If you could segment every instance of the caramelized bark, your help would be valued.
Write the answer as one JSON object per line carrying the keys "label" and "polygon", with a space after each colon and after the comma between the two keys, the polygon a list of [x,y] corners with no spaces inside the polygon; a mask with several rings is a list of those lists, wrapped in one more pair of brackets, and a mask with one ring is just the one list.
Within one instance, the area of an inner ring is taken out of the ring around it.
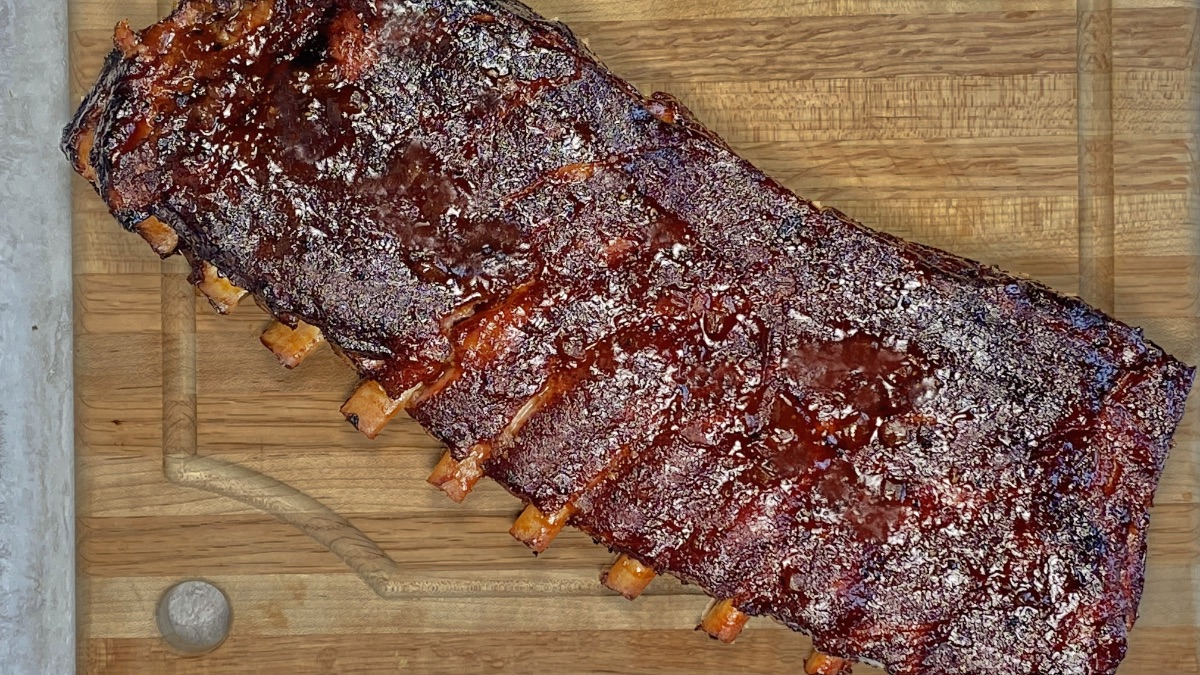
{"label": "caramelized bark", "polygon": [[244,288],[289,325],[302,321],[322,334],[368,381],[343,410],[371,436],[404,406],[451,450],[430,479],[460,499],[484,472],[530,504],[513,532],[537,551],[570,520],[608,546],[725,599],[707,618],[715,634],[733,636],[748,615],[769,615],[812,636],[821,651],[882,662],[893,673],[1112,673],[1123,655],[1142,587],[1148,509],[1194,373],[1131,328],[1045,287],[949,254],[868,230],[835,211],[802,200],[745,162],[668,95],[643,96],[598,63],[568,30],[509,0],[301,0],[228,3],[187,0],[166,20],[141,32],[120,26],[115,49],[62,141],[68,155],[127,229],[155,221],[176,234],[178,249],[197,262],[198,280],[227,308]]}

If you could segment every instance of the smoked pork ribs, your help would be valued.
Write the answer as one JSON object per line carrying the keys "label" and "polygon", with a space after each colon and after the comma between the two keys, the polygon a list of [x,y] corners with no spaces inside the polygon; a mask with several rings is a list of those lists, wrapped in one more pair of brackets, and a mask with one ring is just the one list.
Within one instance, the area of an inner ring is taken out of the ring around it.
{"label": "smoked pork ribs", "polygon": [[954,255],[875,232],[796,196],[742,159],[669,95],[644,96],[604,67],[569,30],[510,0],[187,0],[165,20],[138,33],[122,23],[98,81],[64,135],[63,149],[126,228],[140,232],[160,255],[187,255],[198,287],[224,312],[248,293],[279,320],[262,338],[289,367],[326,339],[365,379],[342,412],[371,436],[404,410],[450,448],[430,480],[460,501],[485,474],[529,504],[512,533],[539,551],[568,523],[622,555],[604,581],[633,598],[657,572],[674,574],[718,598],[701,625],[714,636],[732,640],[749,615],[766,615],[815,638],[809,672],[837,673],[856,660],[881,663],[893,674],[1111,674],[1123,657],[1143,584],[1149,506],[1194,374],[1132,329],[1073,298]]}

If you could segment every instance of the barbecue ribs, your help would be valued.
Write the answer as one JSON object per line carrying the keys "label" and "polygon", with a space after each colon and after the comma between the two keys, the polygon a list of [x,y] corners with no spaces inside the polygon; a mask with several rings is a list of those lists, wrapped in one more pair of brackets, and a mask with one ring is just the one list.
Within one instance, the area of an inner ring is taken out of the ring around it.
{"label": "barbecue ribs", "polygon": [[956,256],[869,230],[834,210],[802,200],[740,158],[671,96],[644,96],[606,69],[568,29],[511,0],[186,0],[169,18],[140,32],[118,25],[113,53],[64,137],[63,149],[125,227],[138,232],[164,257],[178,251],[192,260],[197,285],[223,313],[249,293],[280,321],[263,338],[289,367],[324,339],[354,364],[365,381],[342,411],[369,436],[403,409],[450,448],[430,480],[460,501],[485,474],[529,504],[512,533],[538,551],[568,522],[622,555],[604,581],[633,598],[658,571],[688,580],[720,600],[703,619],[705,631],[732,640],[749,615],[767,615],[815,639],[809,673],[836,673],[856,659],[881,663],[893,673],[1112,673],[1123,656],[1142,588],[1149,506],[1194,374],[1129,327],[1070,297]]}

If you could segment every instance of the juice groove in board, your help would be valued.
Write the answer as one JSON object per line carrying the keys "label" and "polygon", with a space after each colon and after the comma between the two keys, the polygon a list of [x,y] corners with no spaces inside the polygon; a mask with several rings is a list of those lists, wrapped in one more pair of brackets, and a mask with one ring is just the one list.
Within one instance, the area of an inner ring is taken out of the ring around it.
{"label": "juice groove in board", "polygon": [[[84,185],[75,185],[78,350],[81,667],[108,673],[159,667],[189,672],[286,667],[301,672],[407,668],[414,672],[521,672],[532,649],[548,672],[727,672],[732,662],[750,673],[796,672],[808,641],[763,621],[752,622],[735,646],[717,646],[691,632],[706,601],[670,580],[658,580],[632,605],[604,590],[596,580],[612,558],[578,533],[565,532],[544,556],[534,561],[504,531],[519,505],[489,483],[460,508],[423,483],[441,451],[413,425],[395,422],[375,443],[359,438],[337,414],[353,377],[324,349],[294,372],[283,372],[256,338],[267,322],[251,304],[219,318],[177,278],[162,286],[159,263],[138,238],[120,231]],[[1187,361],[1197,358],[1195,144],[1189,141],[1197,118],[1194,39],[1195,3],[1117,2],[1098,29],[1101,2],[822,1],[685,4],[612,0],[581,5],[555,0],[531,4],[575,27],[614,70],[644,89],[673,91],[742,153],[801,193],[838,207],[870,225],[1035,276],[1116,312]],[[1195,616],[1197,428],[1194,409],[1180,433],[1154,512],[1147,591],[1124,673],[1197,673]],[[187,576],[211,577],[230,594],[236,619],[230,640],[205,657],[179,660],[153,637],[153,598],[173,582]],[[171,5],[149,0],[72,0],[72,85],[75,98],[91,83],[118,19],[145,26]],[[350,523],[374,543],[390,600],[382,600],[319,544],[260,512],[250,493],[300,515],[301,530],[319,512],[333,530]],[[202,467],[207,488],[245,479],[258,491],[232,488],[241,500],[171,484],[164,476],[163,456],[198,457],[236,469]],[[316,501],[295,505],[301,492]]]}

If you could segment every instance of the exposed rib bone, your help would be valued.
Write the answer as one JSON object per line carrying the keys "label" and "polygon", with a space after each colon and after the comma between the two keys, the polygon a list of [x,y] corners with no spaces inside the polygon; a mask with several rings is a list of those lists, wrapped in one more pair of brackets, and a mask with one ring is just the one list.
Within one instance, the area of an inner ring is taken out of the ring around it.
{"label": "exposed rib bone", "polygon": [[520,431],[532,417],[546,405],[561,390],[561,383],[557,382],[555,378],[551,378],[549,382],[536,394],[526,401],[504,428],[498,438],[498,446],[504,447],[512,443]]}
{"label": "exposed rib bone", "polygon": [[656,576],[656,572],[627,555],[622,554],[607,572],[600,577],[603,585],[621,594],[631,601],[639,596]]}
{"label": "exposed rib bone", "polygon": [[213,264],[200,260],[199,265],[197,287],[207,298],[216,311],[222,314],[228,314],[248,292],[237,287],[221,274]]}
{"label": "exposed rib bone", "polygon": [[179,238],[175,231],[170,227],[155,217],[151,216],[137,225],[136,230],[139,234],[159,256],[165,258],[174,254],[178,248]]}
{"label": "exposed rib bone", "polygon": [[397,399],[392,399],[378,382],[371,380],[364,380],[352,395],[343,405],[340,410],[349,422],[370,439],[375,439],[389,421],[401,410],[407,407],[420,392],[421,386],[414,387]]}
{"label": "exposed rib bone", "polygon": [[451,453],[447,451],[426,481],[445,492],[454,502],[461,503],[483,476],[483,463],[491,452],[491,444],[482,443],[473,447],[461,463],[453,459]]}
{"label": "exposed rib bone", "polygon": [[726,643],[733,643],[750,617],[734,607],[732,600],[727,599],[716,602],[710,606],[703,616],[699,629],[716,639]]}
{"label": "exposed rib bone", "polygon": [[[430,385],[419,384],[406,391],[397,399],[392,400],[382,385],[372,380],[364,380],[356,390],[340,409],[349,422],[370,439],[375,439],[400,410],[405,410],[434,395],[458,377],[462,371],[455,365],[448,366],[438,380]],[[331,344],[334,351],[351,365],[357,367],[357,363],[336,346]]]}
{"label": "exposed rib bone", "polygon": [[536,412],[542,408],[557,391],[552,382],[532,397],[521,407],[499,435],[495,444],[486,442],[479,443],[472,447],[462,461],[457,463],[448,451],[426,481],[445,492],[455,502],[461,503],[484,475],[483,465],[497,447],[503,447],[511,443],[520,430]]}
{"label": "exposed rib bone", "polygon": [[447,484],[455,481],[458,474],[458,463],[453,457],[450,451],[446,451],[427,479],[428,483],[448,493],[454,501],[459,502],[466,497],[466,491],[458,495],[458,491],[452,493]]}
{"label": "exposed rib bone", "polygon": [[261,335],[261,341],[279,360],[284,367],[291,369],[296,367],[325,340],[320,329],[300,321],[294,329],[281,322],[276,321]]}
{"label": "exposed rib bone", "polygon": [[525,509],[515,522],[510,530],[510,534],[531,549],[535,554],[544,552],[566,524],[575,510],[570,504],[554,514],[547,516],[531,503]]}
{"label": "exposed rib bone", "polygon": [[417,405],[435,396],[461,376],[463,371],[460,365],[452,363],[444,369],[438,379],[429,385],[421,387],[420,391],[405,405],[406,409],[410,405]]}
{"label": "exposed rib bone", "polygon": [[805,663],[805,673],[808,675],[844,675],[850,672],[849,664],[844,659],[827,655],[820,652],[814,649],[814,650]]}

